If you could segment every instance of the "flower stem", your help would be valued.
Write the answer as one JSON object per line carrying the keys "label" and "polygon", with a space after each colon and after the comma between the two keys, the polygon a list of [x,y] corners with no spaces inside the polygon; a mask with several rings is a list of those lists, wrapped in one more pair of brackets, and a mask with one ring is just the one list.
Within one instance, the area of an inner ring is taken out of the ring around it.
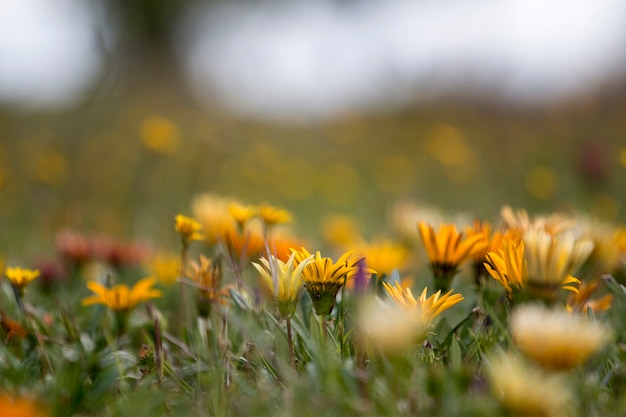
{"label": "flower stem", "polygon": [[296,364],[295,355],[292,337],[292,329],[290,317],[286,319],[287,333],[288,345],[290,360],[293,369],[296,370]]}

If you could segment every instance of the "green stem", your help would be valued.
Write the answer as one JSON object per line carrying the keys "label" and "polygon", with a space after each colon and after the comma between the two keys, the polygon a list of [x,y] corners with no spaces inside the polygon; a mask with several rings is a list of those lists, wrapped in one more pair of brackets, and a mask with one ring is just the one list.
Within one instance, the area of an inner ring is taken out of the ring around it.
{"label": "green stem", "polygon": [[287,333],[288,345],[290,360],[293,369],[296,370],[296,364],[295,355],[292,337],[292,331],[291,320],[292,319],[288,318],[286,319]]}

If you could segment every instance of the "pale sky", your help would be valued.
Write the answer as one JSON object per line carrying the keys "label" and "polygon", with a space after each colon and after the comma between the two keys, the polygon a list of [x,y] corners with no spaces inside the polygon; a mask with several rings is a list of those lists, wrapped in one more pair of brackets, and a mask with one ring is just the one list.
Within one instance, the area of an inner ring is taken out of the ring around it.
{"label": "pale sky", "polygon": [[[280,117],[285,114],[328,116],[344,110],[399,104],[408,99],[427,99],[443,92],[486,90],[513,103],[547,103],[588,91],[611,75],[624,74],[626,66],[626,0],[368,0],[332,3],[324,0],[276,0],[240,3],[226,2],[219,9],[193,10],[192,19],[181,22],[180,53],[199,100],[224,104],[235,110],[257,117]],[[86,0],[0,0],[0,103],[40,107],[75,103],[101,72],[104,60],[99,36],[93,29],[103,26],[102,16],[86,6]]]}

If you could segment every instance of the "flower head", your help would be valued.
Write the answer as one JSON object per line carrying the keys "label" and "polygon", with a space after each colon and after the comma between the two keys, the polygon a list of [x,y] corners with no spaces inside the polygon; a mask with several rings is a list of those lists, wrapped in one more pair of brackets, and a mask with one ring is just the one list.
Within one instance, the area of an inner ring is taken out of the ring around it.
{"label": "flower head", "polygon": [[404,268],[408,260],[409,253],[406,247],[388,240],[383,240],[368,244],[364,244],[357,247],[356,251],[364,257],[368,266],[375,271],[380,276],[388,276],[394,270]]}
{"label": "flower head", "polygon": [[87,286],[95,295],[87,297],[82,300],[82,305],[87,306],[97,304],[102,304],[116,311],[129,311],[133,309],[140,303],[155,298],[161,297],[161,291],[151,288],[155,283],[155,279],[150,276],[139,281],[131,288],[123,284],[115,285],[111,289],[95,281],[88,281]]}
{"label": "flower head", "polygon": [[5,275],[15,288],[21,291],[29,284],[40,275],[40,271],[35,269],[35,270],[21,268],[19,267],[7,267],[5,271]]}
{"label": "flower head", "polygon": [[587,259],[594,246],[591,240],[585,239],[575,239],[572,234],[561,235],[557,238],[542,230],[529,230],[524,237],[527,265],[527,281],[531,291],[536,291],[544,298],[549,299],[554,297],[554,290],[566,282],[579,282],[571,276],[573,275]]}
{"label": "flower head", "polygon": [[425,246],[438,289],[447,290],[449,283],[457,272],[459,267],[465,260],[474,256],[474,254],[483,251],[488,246],[489,242],[480,234],[474,234],[465,238],[463,237],[463,233],[459,233],[454,225],[450,224],[442,224],[436,233],[433,227],[423,222],[418,222],[418,228],[422,241]]}
{"label": "flower head", "polygon": [[335,262],[330,258],[326,257],[322,257],[318,250],[313,256],[304,247],[299,251],[292,249],[292,253],[298,265],[306,261],[307,264],[302,273],[304,284],[313,302],[314,307],[318,315],[325,315],[330,314],[335,303],[336,296],[339,290],[347,281],[355,276],[358,270],[358,264],[362,258],[353,256],[354,251],[349,251],[345,253]]}
{"label": "flower head", "polygon": [[212,308],[215,303],[226,304],[228,295],[227,289],[223,290],[221,287],[222,276],[220,264],[213,264],[210,259],[200,254],[199,262],[191,262],[192,272],[192,278],[198,288],[198,297],[197,295],[199,313],[201,317],[208,317]]}
{"label": "flower head", "polygon": [[229,213],[241,229],[245,226],[245,224],[258,214],[258,208],[253,206],[246,206],[237,202],[232,202],[228,207],[228,211]]}
{"label": "flower head", "polygon": [[410,288],[403,288],[401,284],[396,281],[394,286],[384,281],[383,285],[387,293],[396,304],[406,309],[412,310],[418,313],[420,318],[425,324],[429,324],[440,314],[444,311],[461,302],[465,298],[460,294],[453,294],[453,289],[442,296],[440,291],[439,291],[427,298],[427,289],[425,287],[417,301],[413,295]]}
{"label": "flower head", "polygon": [[283,319],[289,318],[294,314],[297,301],[299,297],[302,286],[302,274],[304,270],[311,258],[304,259],[296,265],[295,258],[295,253],[292,253],[287,262],[284,262],[272,255],[267,259],[261,256],[260,263],[252,263],[254,267],[258,270],[261,276],[263,284],[274,299],[278,306],[279,313]]}
{"label": "flower head", "polygon": [[258,214],[266,226],[270,227],[279,224],[287,223],[291,221],[293,216],[289,211],[276,207],[272,206],[268,204],[262,204],[258,210]]}
{"label": "flower head", "polygon": [[189,217],[179,214],[175,218],[175,229],[179,234],[183,243],[187,245],[190,241],[197,240],[201,240],[204,238],[202,234],[198,233],[202,228],[201,224],[197,221]]}
{"label": "flower head", "polygon": [[584,316],[569,313],[565,310],[550,310],[540,305],[522,305],[513,312],[511,318],[511,328],[514,341],[525,355],[545,368],[554,369],[571,369],[583,363],[593,354],[601,349],[612,338],[611,331],[601,324],[587,320]]}
{"label": "flower head", "polygon": [[502,242],[502,248],[496,251],[492,251],[487,253],[484,265],[488,273],[504,287],[511,298],[514,289],[520,289],[524,288],[526,284],[527,270],[524,247],[524,242],[520,240],[506,239]]}
{"label": "flower head", "polygon": [[571,312],[587,313],[588,308],[595,312],[605,311],[610,308],[613,300],[613,294],[607,294],[597,299],[590,300],[591,296],[595,293],[599,285],[599,280],[594,280],[588,283],[582,282],[579,286],[577,292],[571,292],[568,297],[566,309]]}
{"label": "flower head", "polygon": [[375,297],[370,299],[366,298],[360,306],[356,322],[356,327],[360,335],[376,349],[391,357],[401,355],[417,344],[423,341],[427,334],[427,325],[412,315],[395,303]]}
{"label": "flower head", "polygon": [[526,417],[564,417],[573,415],[573,406],[574,398],[564,379],[561,375],[548,373],[527,364],[518,358],[510,355],[500,354],[489,359],[487,369],[491,390],[504,409],[514,415]]}

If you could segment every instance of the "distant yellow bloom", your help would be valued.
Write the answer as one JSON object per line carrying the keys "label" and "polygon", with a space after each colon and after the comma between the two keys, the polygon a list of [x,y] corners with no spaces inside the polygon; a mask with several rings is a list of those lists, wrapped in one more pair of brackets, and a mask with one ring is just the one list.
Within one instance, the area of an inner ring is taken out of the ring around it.
{"label": "distant yellow bloom", "polygon": [[175,218],[175,230],[179,233],[182,242],[186,244],[194,240],[200,240],[204,239],[202,234],[198,233],[202,228],[201,224],[197,221],[189,217],[179,214]]}
{"label": "distant yellow bloom", "polygon": [[335,247],[345,248],[361,240],[361,236],[358,232],[358,226],[353,217],[342,215],[334,215],[324,219],[322,226],[322,231],[324,239],[327,243]]}
{"label": "distant yellow bloom", "polygon": [[453,289],[441,296],[441,290],[427,298],[427,289],[425,287],[417,301],[413,295],[410,288],[405,288],[398,282],[393,286],[386,282],[383,283],[384,288],[393,301],[404,308],[415,311],[419,314],[420,320],[426,324],[431,323],[439,314],[464,300],[464,297],[460,294],[453,294]]}
{"label": "distant yellow bloom", "polygon": [[[335,303],[335,299],[338,292],[341,287],[348,279],[352,279],[356,274],[358,270],[358,265],[362,258],[353,256],[354,252],[350,251],[346,252],[335,262],[330,258],[326,257],[322,257],[318,250],[313,256],[304,247],[299,252],[292,248],[292,253],[295,258],[295,262],[298,266],[303,262],[308,262],[302,273],[304,284],[313,302],[314,307],[318,315],[325,315],[330,314]],[[372,270],[366,268],[366,273],[372,273]]]}
{"label": "distant yellow bloom", "polygon": [[491,391],[504,409],[513,415],[523,417],[569,417],[574,415],[574,397],[562,375],[558,374],[545,372],[526,363],[519,358],[505,354],[500,354],[487,359],[487,368]]}
{"label": "distant yellow bloom", "polygon": [[239,226],[241,228],[243,228],[245,224],[258,214],[258,208],[253,206],[246,206],[241,204],[237,202],[233,202],[229,205],[228,210],[229,214],[230,214]]}
{"label": "distant yellow bloom", "polygon": [[239,235],[236,221],[230,213],[229,208],[235,201],[231,199],[222,197],[214,194],[203,194],[195,197],[192,203],[192,210],[194,218],[198,219],[206,236],[207,243],[212,245],[218,242],[224,242],[226,236],[231,236]]}
{"label": "distant yellow bloom", "polygon": [[14,286],[19,290],[22,290],[35,279],[40,275],[40,271],[35,269],[35,270],[21,268],[19,267],[7,267],[5,273],[6,276],[12,284]]}
{"label": "distant yellow bloom", "polygon": [[140,139],[143,145],[150,151],[160,154],[170,154],[176,151],[180,145],[180,141],[178,129],[174,123],[162,117],[153,116],[145,119],[142,123],[140,129]]}
{"label": "distant yellow bloom", "polygon": [[227,304],[228,292],[228,288],[221,289],[222,274],[219,265],[212,263],[210,259],[200,254],[199,262],[191,262],[192,279],[196,284],[198,289],[197,304],[199,315],[202,317],[208,317],[213,308],[216,303],[223,304]]}
{"label": "distant yellow bloom", "polygon": [[367,266],[375,271],[379,276],[388,275],[395,269],[403,269],[406,265],[409,257],[409,253],[406,247],[388,240],[382,240],[373,242],[369,244],[358,245],[355,251],[365,258]]}
{"label": "distant yellow bloom", "polygon": [[464,238],[462,233],[459,233],[454,225],[450,224],[442,224],[437,232],[429,225],[424,222],[419,222],[418,225],[419,232],[426,250],[435,279],[436,289],[447,290],[452,279],[457,272],[459,267],[465,260],[474,256],[474,254],[482,251],[488,246],[489,242],[484,239],[482,235],[476,234]]}
{"label": "distant yellow bloom", "polygon": [[289,211],[266,204],[262,204],[259,208],[258,214],[266,226],[273,226],[279,224],[287,223],[291,221],[293,216]]}
{"label": "distant yellow bloom", "polygon": [[0,415],[3,417],[45,417],[50,414],[40,405],[31,399],[23,397],[13,397],[6,393],[0,393]]}
{"label": "distant yellow bloom", "polygon": [[302,277],[303,270],[307,265],[311,258],[307,258],[296,264],[295,259],[295,253],[292,254],[286,263],[272,255],[267,259],[261,256],[260,263],[252,263],[255,268],[259,271],[263,283],[277,304],[281,318],[288,319],[294,314],[296,305],[299,297],[303,282]]}
{"label": "distant yellow bloom", "polygon": [[503,206],[501,209],[501,217],[507,229],[517,230],[524,234],[530,230],[543,230],[549,234],[555,236],[565,232],[573,228],[576,224],[574,219],[559,213],[554,213],[548,216],[538,216],[531,218],[526,211],[522,209],[515,211],[509,206]]}
{"label": "distant yellow bloom", "polygon": [[170,284],[176,283],[180,275],[180,257],[176,255],[159,255],[152,259],[148,266],[148,268],[151,273],[160,283],[169,285]]}
{"label": "distant yellow bloom", "polygon": [[601,324],[587,320],[585,316],[569,313],[565,310],[551,310],[539,305],[522,305],[513,312],[511,318],[511,328],[514,341],[526,356],[542,366],[551,369],[571,369],[583,363],[592,355],[604,347],[612,338],[611,331]]}
{"label": "distant yellow bloom", "polygon": [[161,291],[151,288],[155,283],[155,279],[150,276],[139,281],[131,288],[126,285],[120,284],[109,288],[95,281],[88,281],[87,286],[95,295],[84,298],[82,301],[82,306],[88,306],[96,304],[102,304],[116,311],[129,311],[136,307],[138,304],[153,298],[158,298],[162,295]]}

